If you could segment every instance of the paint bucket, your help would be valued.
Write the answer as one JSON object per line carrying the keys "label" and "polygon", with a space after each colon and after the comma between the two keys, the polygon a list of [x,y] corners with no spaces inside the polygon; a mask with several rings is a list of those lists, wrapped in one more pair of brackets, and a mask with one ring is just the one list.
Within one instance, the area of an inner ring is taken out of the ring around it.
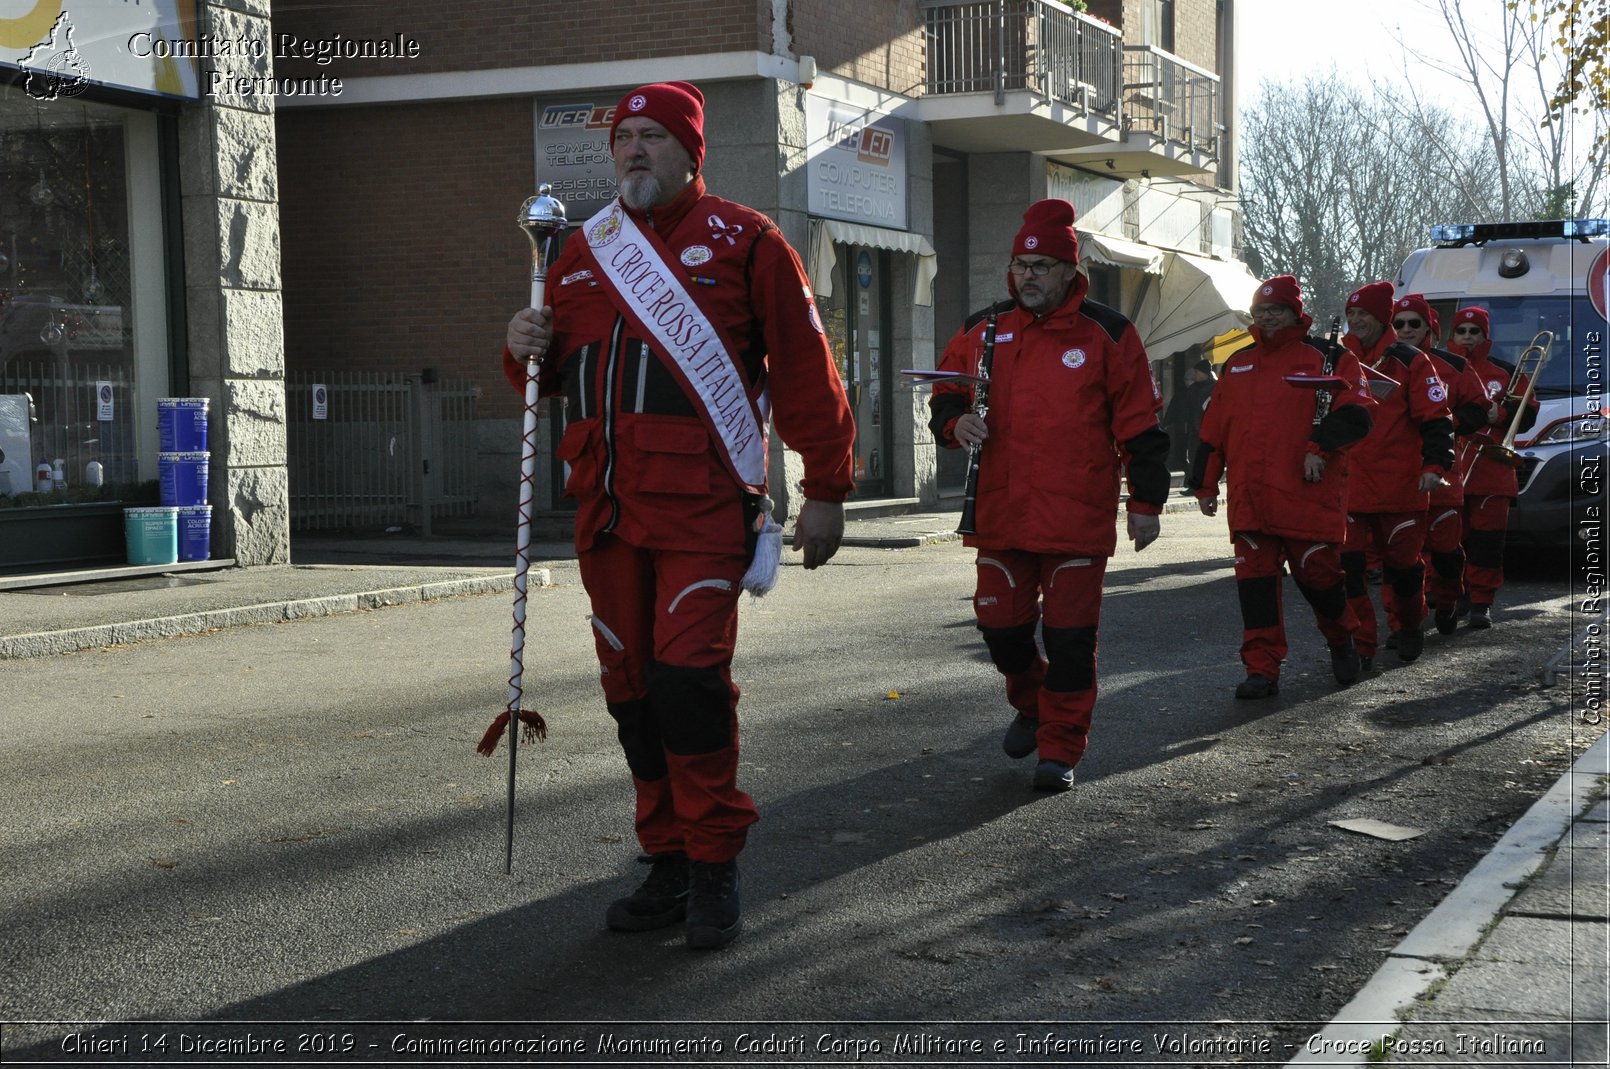
{"label": "paint bucket", "polygon": [[178,558],[178,509],[170,507],[125,508],[125,532],[128,563],[140,565],[177,563]]}
{"label": "paint bucket", "polygon": [[209,462],[209,454],[205,452],[191,452],[177,453],[159,452],[160,501],[163,506],[176,507],[207,505]]}
{"label": "paint bucket", "polygon": [[178,559],[182,561],[204,561],[210,559],[210,538],[212,505],[202,505],[178,508]]}
{"label": "paint bucket", "polygon": [[158,416],[158,452],[204,452],[208,450],[208,434],[209,398],[163,398],[157,400]]}

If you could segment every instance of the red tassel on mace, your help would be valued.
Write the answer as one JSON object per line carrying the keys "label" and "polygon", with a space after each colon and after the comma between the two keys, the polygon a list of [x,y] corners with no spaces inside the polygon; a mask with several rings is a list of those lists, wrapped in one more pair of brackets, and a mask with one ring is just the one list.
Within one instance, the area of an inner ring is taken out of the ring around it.
{"label": "red tassel on mace", "polygon": [[[508,712],[503,712],[496,717],[477,746],[477,752],[484,756],[492,756],[508,727],[510,717]],[[547,738],[547,727],[541,715],[536,712],[523,710],[519,714],[524,727],[523,738],[527,744]]]}

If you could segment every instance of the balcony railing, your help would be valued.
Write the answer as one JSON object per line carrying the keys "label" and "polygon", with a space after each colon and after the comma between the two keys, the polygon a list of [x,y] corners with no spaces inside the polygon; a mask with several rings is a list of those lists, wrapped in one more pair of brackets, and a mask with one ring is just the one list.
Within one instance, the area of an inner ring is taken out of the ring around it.
{"label": "balcony railing", "polygon": [[994,92],[999,103],[1006,92],[1025,90],[1117,120],[1124,67],[1122,37],[1117,31],[1051,0],[923,0],[928,49],[926,91],[931,94]]}
{"label": "balcony railing", "polygon": [[1214,157],[1218,157],[1220,77],[1150,45],[1124,45],[1123,84],[1123,115],[1126,128],[1145,130],[1166,141],[1172,141]]}

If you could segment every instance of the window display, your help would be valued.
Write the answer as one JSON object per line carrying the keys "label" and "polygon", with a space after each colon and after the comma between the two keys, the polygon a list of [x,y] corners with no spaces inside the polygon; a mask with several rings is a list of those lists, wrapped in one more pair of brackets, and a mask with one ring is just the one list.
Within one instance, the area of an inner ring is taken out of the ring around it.
{"label": "window display", "polygon": [[[71,504],[141,496],[140,485],[155,476],[140,469],[140,395],[164,392],[165,382],[142,382],[137,349],[143,339],[163,339],[164,324],[154,322],[143,335],[136,331],[136,246],[141,240],[138,215],[150,216],[143,229],[160,243],[158,184],[144,179],[157,173],[151,115],[71,98],[46,102],[15,95],[0,98],[0,451],[0,506]],[[160,353],[154,366],[166,367]]]}

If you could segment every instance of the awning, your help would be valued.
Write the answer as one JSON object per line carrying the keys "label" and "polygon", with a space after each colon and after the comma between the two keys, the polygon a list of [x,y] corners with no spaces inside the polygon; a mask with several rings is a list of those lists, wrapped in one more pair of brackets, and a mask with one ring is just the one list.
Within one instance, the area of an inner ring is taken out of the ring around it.
{"label": "awning", "polygon": [[1172,251],[1166,255],[1162,277],[1146,294],[1136,318],[1136,326],[1149,353],[1180,349],[1250,323],[1248,308],[1258,282],[1242,262],[1217,260]]}
{"label": "awning", "polygon": [[832,275],[836,260],[835,243],[884,249],[917,256],[914,303],[929,307],[932,303],[932,284],[937,271],[937,255],[929,241],[920,235],[877,227],[834,220],[812,218],[811,222],[807,265],[814,293],[822,297],[831,297],[833,293]]}
{"label": "awning", "polygon": [[1159,275],[1163,273],[1163,250],[1147,245],[1096,233],[1082,232],[1078,234],[1082,261],[1092,261],[1114,267],[1136,269],[1148,274]]}
{"label": "awning", "polygon": [[1213,337],[1207,347],[1205,358],[1210,360],[1217,368],[1235,352],[1253,342],[1249,332],[1244,328],[1238,327],[1230,331]]}

